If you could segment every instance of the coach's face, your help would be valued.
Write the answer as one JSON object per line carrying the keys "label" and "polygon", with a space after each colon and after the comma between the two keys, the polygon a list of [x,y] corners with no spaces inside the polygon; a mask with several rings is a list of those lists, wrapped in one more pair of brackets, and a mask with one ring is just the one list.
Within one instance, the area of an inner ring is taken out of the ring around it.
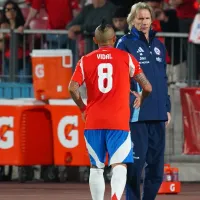
{"label": "coach's face", "polygon": [[135,17],[133,21],[133,25],[137,30],[142,31],[145,35],[149,33],[150,27],[151,27],[152,19],[150,12],[148,9],[142,9],[138,10]]}

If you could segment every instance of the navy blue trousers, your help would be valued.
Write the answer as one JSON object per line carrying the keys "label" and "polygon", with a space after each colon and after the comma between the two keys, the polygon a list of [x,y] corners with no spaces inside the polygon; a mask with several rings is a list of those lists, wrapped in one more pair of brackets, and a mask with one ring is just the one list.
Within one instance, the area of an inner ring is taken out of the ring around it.
{"label": "navy blue trousers", "polygon": [[161,121],[147,121],[143,122],[138,122],[130,123],[131,135],[134,147],[133,149],[135,158],[133,164],[128,164],[126,191],[126,200],[141,200],[140,190],[141,176],[143,168],[145,169],[145,175],[143,185],[142,200],[153,200],[155,199],[163,179],[164,163],[165,138],[165,122]]}

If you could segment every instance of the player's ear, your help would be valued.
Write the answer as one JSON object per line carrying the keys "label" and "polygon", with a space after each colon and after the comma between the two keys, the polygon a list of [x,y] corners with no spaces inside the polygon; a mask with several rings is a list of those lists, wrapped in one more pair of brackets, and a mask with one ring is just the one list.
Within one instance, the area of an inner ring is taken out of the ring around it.
{"label": "player's ear", "polygon": [[113,43],[115,43],[117,38],[116,39],[116,34],[113,38]]}
{"label": "player's ear", "polygon": [[93,40],[95,44],[99,44],[98,43],[95,37],[93,37]]}

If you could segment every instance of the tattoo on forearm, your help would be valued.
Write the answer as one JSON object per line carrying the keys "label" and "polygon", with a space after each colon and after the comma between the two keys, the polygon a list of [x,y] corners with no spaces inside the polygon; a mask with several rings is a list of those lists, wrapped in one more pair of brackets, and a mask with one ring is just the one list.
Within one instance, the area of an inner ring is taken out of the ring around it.
{"label": "tattoo on forearm", "polygon": [[145,73],[141,73],[139,74],[134,77],[137,82],[143,87],[149,84],[150,84],[145,75],[143,74]]}
{"label": "tattoo on forearm", "polygon": [[142,103],[143,101],[150,93],[151,89],[151,85],[149,81],[147,79],[144,73],[141,73],[139,74],[134,77],[136,81],[140,84],[143,89],[142,92]]}
{"label": "tattoo on forearm", "polygon": [[73,81],[71,81],[70,86],[70,93],[73,97],[74,95],[74,98],[79,99],[80,94],[79,89],[79,84],[77,82]]}
{"label": "tattoo on forearm", "polygon": [[72,98],[79,108],[83,108],[85,105],[81,97],[79,90],[79,84],[77,82],[73,81],[71,81],[69,87],[69,91],[71,95]]}

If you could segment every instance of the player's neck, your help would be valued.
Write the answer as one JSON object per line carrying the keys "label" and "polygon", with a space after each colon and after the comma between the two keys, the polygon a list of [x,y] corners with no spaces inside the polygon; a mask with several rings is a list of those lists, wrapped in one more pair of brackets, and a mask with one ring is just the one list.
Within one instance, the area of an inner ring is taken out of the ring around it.
{"label": "player's neck", "polygon": [[113,45],[106,44],[104,45],[99,45],[99,48],[113,48]]}

